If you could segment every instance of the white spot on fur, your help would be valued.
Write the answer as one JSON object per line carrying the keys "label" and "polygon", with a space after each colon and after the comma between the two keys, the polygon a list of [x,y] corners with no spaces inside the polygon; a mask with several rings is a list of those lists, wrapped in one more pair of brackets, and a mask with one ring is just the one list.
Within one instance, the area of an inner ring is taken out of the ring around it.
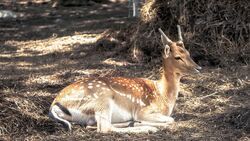
{"label": "white spot on fur", "polygon": [[98,98],[98,95],[94,93],[93,96],[96,98]]}
{"label": "white spot on fur", "polygon": [[140,105],[142,106],[146,106],[146,105],[140,98]]}
{"label": "white spot on fur", "polygon": [[88,83],[89,86],[94,84],[92,83]]}
{"label": "white spot on fur", "polygon": [[99,83],[98,85],[97,83],[96,87],[100,87]]}
{"label": "white spot on fur", "polygon": [[135,98],[133,96],[131,99],[132,102],[135,102]]}
{"label": "white spot on fur", "polygon": [[127,94],[127,98],[131,99],[133,97],[129,94]]}
{"label": "white spot on fur", "polygon": [[140,103],[140,99],[137,99],[137,103],[139,104]]}
{"label": "white spot on fur", "polygon": [[90,89],[92,89],[94,87],[91,85],[87,87]]}

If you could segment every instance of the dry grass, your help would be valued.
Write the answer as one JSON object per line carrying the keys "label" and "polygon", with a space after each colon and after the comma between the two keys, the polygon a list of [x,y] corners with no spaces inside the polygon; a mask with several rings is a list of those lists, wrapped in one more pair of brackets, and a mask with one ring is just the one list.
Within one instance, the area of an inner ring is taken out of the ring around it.
{"label": "dry grass", "polygon": [[[182,79],[182,89],[173,116],[177,120],[174,124],[156,133],[140,134],[119,134],[115,133],[105,134],[101,134],[92,129],[85,129],[79,126],[74,126],[72,133],[67,132],[60,124],[56,124],[51,120],[47,116],[50,104],[55,96],[63,87],[76,80],[82,77],[95,75],[116,76],[143,77],[154,79],[158,79],[161,62],[159,58],[153,58],[146,63],[132,63],[127,54],[121,52],[121,48],[116,48],[119,44],[125,48],[130,42],[122,41],[123,35],[117,39],[107,34],[102,34],[112,24],[115,30],[121,28],[119,21],[123,21],[126,14],[123,6],[111,5],[108,8],[104,5],[97,5],[97,7],[70,8],[53,10],[43,5],[38,5],[24,8],[19,7],[21,12],[31,16],[30,17],[14,21],[1,21],[0,24],[2,37],[0,41],[1,45],[0,52],[0,139],[3,140],[249,140],[250,138],[250,78],[249,74],[250,66],[242,64],[233,66],[226,66],[222,68],[209,66],[205,66],[201,74],[197,76],[188,76]],[[90,13],[94,13],[99,6],[100,14],[97,18]],[[102,15],[112,6],[118,8],[110,11],[108,15]],[[47,27],[35,32],[40,26]],[[105,42],[100,42],[100,38],[104,36]],[[107,19],[115,13],[115,18]],[[43,18],[41,21],[38,17]],[[121,15],[117,15],[118,11]],[[61,32],[62,28],[65,32]]]}

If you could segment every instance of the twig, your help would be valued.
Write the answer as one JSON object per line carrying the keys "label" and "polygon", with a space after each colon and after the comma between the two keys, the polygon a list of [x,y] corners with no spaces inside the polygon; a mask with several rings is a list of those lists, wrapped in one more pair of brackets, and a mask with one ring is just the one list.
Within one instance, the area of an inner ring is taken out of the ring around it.
{"label": "twig", "polygon": [[199,98],[199,99],[203,99],[214,95],[218,94],[218,92],[213,92],[215,93],[211,93],[211,94],[200,97]]}

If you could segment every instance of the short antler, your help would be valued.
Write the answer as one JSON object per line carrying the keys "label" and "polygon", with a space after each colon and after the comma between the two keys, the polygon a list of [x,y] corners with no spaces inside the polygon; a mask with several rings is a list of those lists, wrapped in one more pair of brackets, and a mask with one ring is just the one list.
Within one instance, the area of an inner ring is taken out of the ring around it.
{"label": "short antler", "polygon": [[163,38],[164,36],[164,38],[167,42],[169,44],[173,43],[172,42],[165,34],[160,27],[159,29],[158,29],[162,36]]}
{"label": "short antler", "polygon": [[177,25],[178,33],[178,35],[179,41],[183,42],[182,34],[181,33],[181,29],[180,25]]}

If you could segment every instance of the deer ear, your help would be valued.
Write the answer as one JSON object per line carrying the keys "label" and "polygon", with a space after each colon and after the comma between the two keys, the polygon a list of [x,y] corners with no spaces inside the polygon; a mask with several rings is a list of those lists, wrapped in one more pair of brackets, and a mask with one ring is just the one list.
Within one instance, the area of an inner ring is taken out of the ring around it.
{"label": "deer ear", "polygon": [[164,58],[168,58],[170,55],[170,47],[167,45],[165,45],[164,50]]}

